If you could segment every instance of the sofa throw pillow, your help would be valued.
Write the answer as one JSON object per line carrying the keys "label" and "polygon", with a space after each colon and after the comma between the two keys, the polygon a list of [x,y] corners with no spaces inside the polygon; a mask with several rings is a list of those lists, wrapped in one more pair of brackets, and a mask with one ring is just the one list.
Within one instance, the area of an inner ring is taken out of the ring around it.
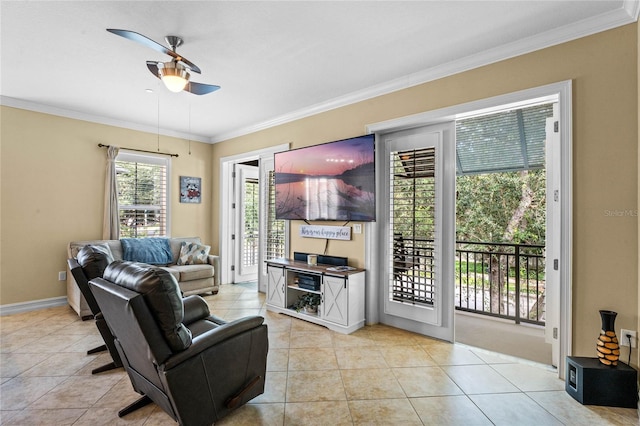
{"label": "sofa throw pillow", "polygon": [[127,261],[138,262],[154,265],[167,265],[172,263],[173,259],[168,238],[157,238],[124,238],[120,240],[123,248],[123,259]]}
{"label": "sofa throw pillow", "polygon": [[179,256],[177,260],[177,265],[183,265],[206,264],[208,263],[208,257],[210,249],[210,246],[200,244],[193,242],[182,242]]}

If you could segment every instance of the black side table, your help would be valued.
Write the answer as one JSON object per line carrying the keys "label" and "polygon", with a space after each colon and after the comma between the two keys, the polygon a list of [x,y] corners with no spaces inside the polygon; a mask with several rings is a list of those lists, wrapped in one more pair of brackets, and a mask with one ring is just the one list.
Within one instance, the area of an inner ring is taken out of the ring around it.
{"label": "black side table", "polygon": [[572,397],[582,404],[587,405],[598,405],[631,408],[637,408],[638,399],[637,376],[637,370],[619,361],[616,367],[606,366],[599,362],[597,358],[579,357],[566,357],[566,382],[565,389]]}

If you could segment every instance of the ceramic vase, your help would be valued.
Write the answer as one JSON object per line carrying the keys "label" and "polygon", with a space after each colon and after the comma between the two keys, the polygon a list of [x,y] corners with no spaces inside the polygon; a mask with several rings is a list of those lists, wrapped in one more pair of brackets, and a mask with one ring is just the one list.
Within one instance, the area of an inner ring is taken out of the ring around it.
{"label": "ceramic vase", "polygon": [[306,305],[303,309],[304,309],[304,312],[311,314],[317,314],[317,306]]}
{"label": "ceramic vase", "polygon": [[615,319],[617,315],[617,312],[604,310],[600,310],[602,326],[600,334],[597,341],[597,353],[599,361],[603,364],[609,366],[617,366],[620,353],[618,340],[615,331]]}

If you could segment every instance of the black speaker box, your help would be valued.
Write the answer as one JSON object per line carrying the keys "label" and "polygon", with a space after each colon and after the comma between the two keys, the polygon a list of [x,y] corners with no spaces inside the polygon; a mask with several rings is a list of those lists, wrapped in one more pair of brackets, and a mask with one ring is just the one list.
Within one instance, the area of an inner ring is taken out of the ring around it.
{"label": "black speaker box", "polygon": [[567,357],[566,364],[566,378],[565,389],[571,396],[583,405],[594,405],[633,408],[637,408],[638,397],[637,380],[637,370],[619,361],[616,367],[603,365],[597,358],[579,357]]}
{"label": "black speaker box", "polygon": [[[322,264],[336,266],[348,266],[348,258],[346,257],[331,256],[323,255],[318,255],[317,260],[318,264]],[[294,252],[294,260],[306,262],[308,253],[298,252]]]}

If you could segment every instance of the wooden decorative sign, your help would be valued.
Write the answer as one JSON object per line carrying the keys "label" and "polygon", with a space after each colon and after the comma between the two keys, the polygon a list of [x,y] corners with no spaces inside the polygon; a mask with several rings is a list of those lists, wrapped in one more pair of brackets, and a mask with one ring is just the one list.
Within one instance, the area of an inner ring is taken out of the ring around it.
{"label": "wooden decorative sign", "polygon": [[351,240],[351,227],[337,226],[308,225],[307,225],[301,225],[299,234],[301,237],[326,239],[341,240]]}

